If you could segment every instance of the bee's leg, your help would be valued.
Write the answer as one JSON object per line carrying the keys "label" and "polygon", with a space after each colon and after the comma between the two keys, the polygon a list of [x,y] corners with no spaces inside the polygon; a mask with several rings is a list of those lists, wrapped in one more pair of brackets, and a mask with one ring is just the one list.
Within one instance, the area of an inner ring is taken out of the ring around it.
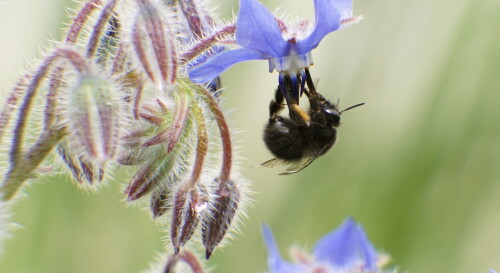
{"label": "bee's leg", "polygon": [[312,80],[312,78],[308,69],[305,69],[306,81],[308,89],[310,94],[306,93],[306,94],[309,98],[317,94],[314,84]]}
{"label": "bee's leg", "polygon": [[271,101],[269,106],[270,118],[272,118],[279,114],[279,113],[284,107],[285,106],[284,101],[284,97],[281,91],[279,85],[277,89],[276,88],[275,96],[274,100]]}
{"label": "bee's leg", "polygon": [[308,124],[310,123],[310,115],[301,108],[300,108],[298,104],[290,104],[289,106],[288,104],[289,110],[289,114],[291,119],[297,121]]}
{"label": "bee's leg", "polygon": [[307,69],[302,69],[297,75],[298,80],[299,78],[300,90],[300,97],[305,93],[308,98],[310,95],[307,89],[306,90],[307,75],[305,71]]}
{"label": "bee's leg", "polygon": [[317,92],[313,82],[312,78],[308,69],[305,69],[307,87],[309,88],[308,92],[305,92],[309,99],[310,107],[310,113],[320,112],[323,111],[324,105],[326,104],[330,105],[331,103],[326,100],[321,94]]}
{"label": "bee's leg", "polygon": [[[308,124],[310,120],[309,114],[299,107],[299,97],[295,96],[294,95],[292,90],[294,89],[294,83],[289,75],[284,75],[280,80],[280,84],[277,91],[281,91],[281,96],[285,99],[288,106],[290,119],[294,120],[299,122]],[[276,94],[277,99],[279,94]]]}

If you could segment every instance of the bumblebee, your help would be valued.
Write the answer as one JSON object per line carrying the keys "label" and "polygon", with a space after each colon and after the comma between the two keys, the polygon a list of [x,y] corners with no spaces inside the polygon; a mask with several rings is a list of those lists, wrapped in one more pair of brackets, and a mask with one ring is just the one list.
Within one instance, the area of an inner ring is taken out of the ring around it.
{"label": "bumblebee", "polygon": [[[300,91],[308,97],[310,109],[306,112],[298,106],[298,99],[295,99],[289,94],[292,90],[290,82],[285,80],[285,84],[278,87],[275,93],[275,98],[271,102],[269,106],[270,117],[267,124],[264,129],[263,138],[268,150],[276,157],[261,164],[261,166],[272,167],[283,165],[289,165],[288,169],[284,172],[279,174],[284,175],[296,173],[309,166],[314,160],[323,155],[334,145],[337,137],[337,128],[340,124],[340,117],[343,112],[359,106],[364,105],[364,103],[357,104],[342,111],[338,111],[338,104],[333,104],[320,94],[316,90],[309,72],[306,68],[305,72],[307,87],[302,87]],[[289,111],[289,117],[285,117],[278,114],[285,108],[287,104]]]}

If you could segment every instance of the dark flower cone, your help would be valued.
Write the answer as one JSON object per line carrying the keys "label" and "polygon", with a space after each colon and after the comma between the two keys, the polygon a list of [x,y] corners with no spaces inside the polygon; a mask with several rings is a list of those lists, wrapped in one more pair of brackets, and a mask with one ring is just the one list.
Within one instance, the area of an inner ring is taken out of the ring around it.
{"label": "dark flower cone", "polygon": [[224,183],[220,183],[221,187],[217,192],[218,197],[216,199],[213,205],[213,209],[208,213],[212,214],[204,221],[202,231],[202,239],[206,252],[206,258],[209,259],[212,253],[222,240],[227,232],[230,225],[236,213],[240,199],[240,193],[236,185],[233,181],[229,180]]}

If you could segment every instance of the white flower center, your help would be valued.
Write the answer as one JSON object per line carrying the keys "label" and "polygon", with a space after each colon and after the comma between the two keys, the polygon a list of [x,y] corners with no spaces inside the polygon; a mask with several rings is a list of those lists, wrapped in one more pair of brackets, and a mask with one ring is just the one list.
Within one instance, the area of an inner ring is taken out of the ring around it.
{"label": "white flower center", "polygon": [[300,70],[308,68],[313,64],[313,61],[311,51],[305,54],[297,55],[293,49],[288,56],[280,58],[273,58],[269,59],[269,72],[272,72],[275,68],[279,73],[284,72],[289,74],[294,75],[298,74]]}

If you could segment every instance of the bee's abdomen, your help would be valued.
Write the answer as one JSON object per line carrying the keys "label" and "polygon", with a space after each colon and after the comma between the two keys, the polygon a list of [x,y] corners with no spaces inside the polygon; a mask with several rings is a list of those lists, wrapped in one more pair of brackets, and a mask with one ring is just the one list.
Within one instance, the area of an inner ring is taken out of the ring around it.
{"label": "bee's abdomen", "polygon": [[303,135],[294,121],[277,116],[269,120],[269,121],[264,130],[264,142],[271,153],[278,158],[290,161],[301,159],[304,155],[304,145],[308,145],[304,141]]}

